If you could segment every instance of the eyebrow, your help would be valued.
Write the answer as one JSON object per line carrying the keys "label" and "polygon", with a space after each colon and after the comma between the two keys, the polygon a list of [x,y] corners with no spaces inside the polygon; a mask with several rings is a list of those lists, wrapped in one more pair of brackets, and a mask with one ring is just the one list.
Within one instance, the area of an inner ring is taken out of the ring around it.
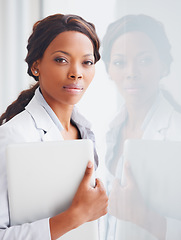
{"label": "eyebrow", "polygon": [[59,50],[56,51],[51,54],[53,55],[55,53],[60,52],[66,55],[71,56],[68,52],[63,51]]}
{"label": "eyebrow", "polygon": [[[137,55],[140,56],[145,54],[149,54],[153,53],[149,50],[146,50],[141,52]],[[112,56],[121,57],[125,57],[125,55],[120,53],[116,53]]]}
{"label": "eyebrow", "polygon": [[140,56],[146,54],[152,54],[152,51],[148,50],[146,50],[141,52],[137,55]]}
{"label": "eyebrow", "polygon": [[[55,53],[60,52],[66,55],[71,56],[71,54],[67,52],[60,50],[58,50],[54,52],[53,51],[52,55]],[[90,53],[91,54],[86,54],[82,56],[84,57],[90,56],[94,56],[94,55]]]}

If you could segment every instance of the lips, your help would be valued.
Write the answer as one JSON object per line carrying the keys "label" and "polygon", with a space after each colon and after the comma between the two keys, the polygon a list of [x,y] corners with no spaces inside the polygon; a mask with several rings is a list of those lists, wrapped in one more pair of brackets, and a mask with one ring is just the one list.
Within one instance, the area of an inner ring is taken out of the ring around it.
{"label": "lips", "polygon": [[127,86],[129,87],[124,87],[124,90],[128,92],[129,93],[136,93],[140,91],[143,91],[143,88],[140,86]]}
{"label": "lips", "polygon": [[82,86],[79,84],[71,84],[63,86],[63,89],[68,92],[78,94],[76,93],[81,93],[83,90],[83,86]]}

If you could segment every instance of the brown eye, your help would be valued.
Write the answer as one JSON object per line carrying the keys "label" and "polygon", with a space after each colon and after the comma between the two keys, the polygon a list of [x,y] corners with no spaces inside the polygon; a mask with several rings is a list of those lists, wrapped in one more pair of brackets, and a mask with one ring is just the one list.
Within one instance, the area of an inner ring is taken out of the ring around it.
{"label": "brown eye", "polygon": [[113,63],[114,66],[120,67],[120,68],[125,66],[126,64],[127,63],[123,60],[114,60]]}
{"label": "brown eye", "polygon": [[86,61],[85,61],[82,63],[89,66],[94,64],[94,62],[90,60]]}
{"label": "brown eye", "polygon": [[67,63],[67,60],[64,58],[63,58],[57,57],[59,58],[55,58],[55,61],[58,63]]}
{"label": "brown eye", "polygon": [[148,57],[141,58],[140,60],[140,64],[144,65],[148,65],[148,64],[152,63],[152,59],[153,61],[152,57],[148,56]]}

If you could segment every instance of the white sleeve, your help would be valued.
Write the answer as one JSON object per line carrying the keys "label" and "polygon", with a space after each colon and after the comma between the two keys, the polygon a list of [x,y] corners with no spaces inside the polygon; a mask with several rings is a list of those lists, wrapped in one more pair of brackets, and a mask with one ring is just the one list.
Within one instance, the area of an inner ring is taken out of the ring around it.
{"label": "white sleeve", "polygon": [[167,222],[166,240],[180,240],[181,238],[181,220],[174,219],[170,218],[166,218]]}
{"label": "white sleeve", "polygon": [[14,226],[10,227],[9,212],[8,200],[7,185],[6,162],[5,151],[7,144],[12,143],[19,140],[17,139],[19,139],[17,135],[11,129],[7,129],[2,126],[1,128],[0,126],[0,240],[34,240],[51,240],[49,222],[49,218],[45,219],[31,223],[28,223],[17,226]]}
{"label": "white sleeve", "polygon": [[15,226],[4,229],[0,229],[0,240],[26,240],[24,239],[29,240],[51,240],[49,225],[49,219],[44,219],[31,223],[27,223],[19,226]]}

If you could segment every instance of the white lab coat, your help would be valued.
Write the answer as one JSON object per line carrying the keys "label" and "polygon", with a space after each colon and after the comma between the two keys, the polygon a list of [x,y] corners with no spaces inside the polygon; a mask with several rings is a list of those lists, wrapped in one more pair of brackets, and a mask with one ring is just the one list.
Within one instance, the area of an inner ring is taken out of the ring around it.
{"label": "white lab coat", "polygon": [[[169,102],[160,93],[159,98],[155,104],[152,108],[148,113],[142,125],[143,129],[143,134],[142,139],[159,140],[177,141],[181,141],[181,113],[177,112]],[[110,129],[107,135],[107,148],[106,165],[110,171],[109,167],[113,162],[119,145],[117,140],[119,140],[126,117],[127,113],[124,105],[122,107],[119,113],[110,125]]]}
{"label": "white lab coat", "polygon": [[[181,141],[181,114],[175,110],[171,104],[160,94],[157,104],[150,111],[147,115],[143,124],[144,133],[143,134],[142,139],[162,140],[173,141]],[[116,157],[116,154],[119,147],[118,143],[116,147],[117,140],[115,139],[119,139],[122,129],[126,116],[125,107],[123,107],[119,114],[111,124],[111,128],[107,135],[108,150],[107,153],[106,164],[109,172],[108,181],[108,187],[110,192],[111,186],[110,182],[114,179],[113,174],[111,170],[111,167]],[[166,240],[181,240],[181,222],[175,219],[171,219],[167,218],[167,229]],[[114,234],[116,230],[115,231],[115,227],[114,223],[112,226],[112,230],[109,229],[105,237],[106,240],[115,240]],[[112,220],[109,219],[109,224],[111,220],[115,222],[115,220],[112,216]],[[152,239],[152,237],[147,236],[146,239]],[[124,225],[122,225],[122,229],[124,230]],[[132,238],[125,238],[128,239],[134,239]],[[106,229],[108,226],[106,223]],[[124,234],[122,236],[124,239]],[[131,227],[134,229],[134,226]]]}
{"label": "white lab coat", "polygon": [[[28,105],[27,105],[25,110],[16,116],[5,124],[0,127],[0,240],[50,240],[49,218],[45,219],[28,224],[24,224],[20,226],[9,227],[9,214],[8,203],[7,188],[6,169],[6,165],[5,150],[7,145],[12,143],[25,142],[53,141],[64,140],[59,130],[45,109],[38,101],[35,95]],[[90,124],[74,109],[72,118],[76,123],[81,133],[81,138],[91,138],[94,142],[93,135],[90,129]]]}

